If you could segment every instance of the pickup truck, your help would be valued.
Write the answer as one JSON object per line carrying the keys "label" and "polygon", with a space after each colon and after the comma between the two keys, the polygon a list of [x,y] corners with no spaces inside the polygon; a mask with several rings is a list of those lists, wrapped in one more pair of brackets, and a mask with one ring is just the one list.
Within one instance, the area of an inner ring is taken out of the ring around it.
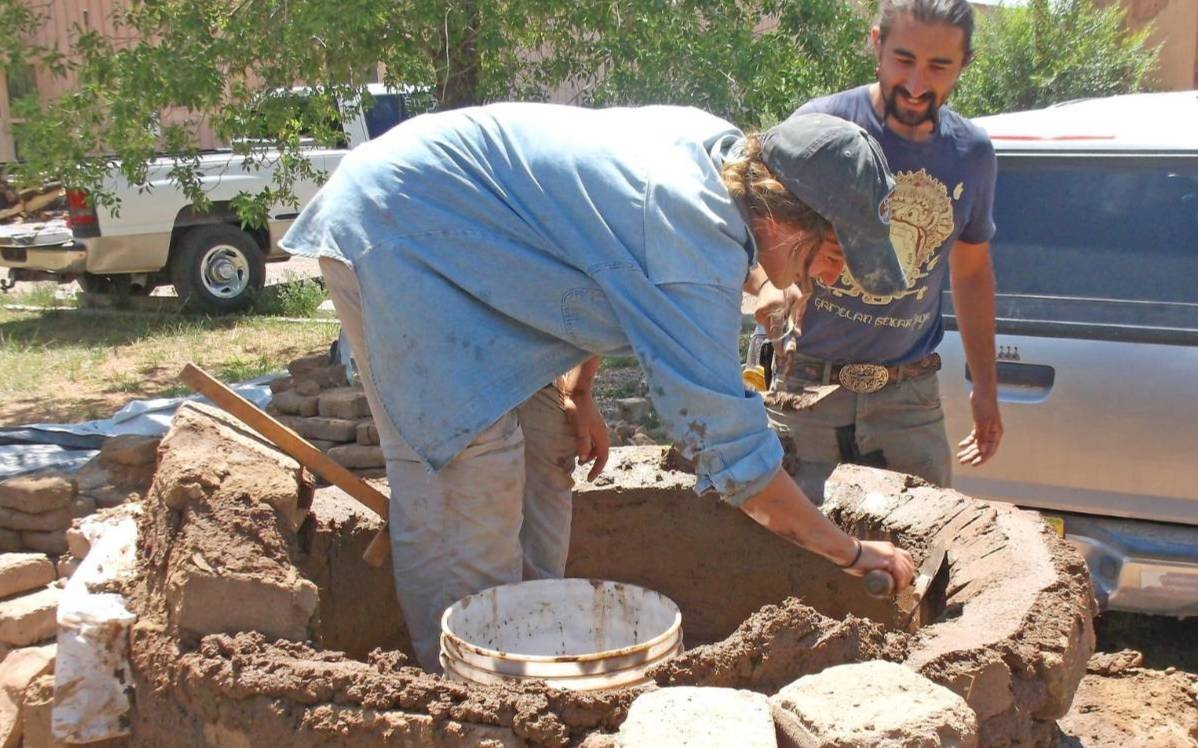
{"label": "pickup truck", "polygon": [[[1004,114],[974,120],[989,132],[998,157],[993,256],[997,282],[997,344],[1000,405],[1006,433],[998,453],[985,466],[955,469],[954,487],[968,494],[1041,510],[1086,559],[1102,608],[1183,617],[1198,615],[1198,444],[1198,112],[1198,91],[1086,99],[1035,111]],[[970,386],[959,334],[949,331],[940,347],[942,399],[949,435],[967,435],[972,424],[967,394]]]}
{"label": "pickup truck", "polygon": [[[265,227],[244,228],[235,215],[231,201],[240,193],[255,193],[271,182],[273,170],[269,162],[249,169],[231,149],[205,152],[200,161],[203,188],[212,205],[200,211],[168,177],[173,161],[167,156],[150,164],[145,188],[133,185],[113,173],[106,186],[121,200],[118,216],[94,208],[85,192],[72,190],[67,195],[73,241],[59,244],[0,242],[0,267],[7,267],[11,281],[30,280],[79,281],[84,290],[148,293],[157,286],[171,284],[188,306],[211,314],[246,309],[265,282],[265,263],[288,259],[276,243],[321,185],[311,181],[296,183],[293,188],[299,207],[270,206]],[[367,87],[372,101],[370,108],[346,107],[341,123],[345,140],[333,148],[311,146],[304,151],[316,169],[331,174],[348,150],[379,135],[404,120],[431,108],[431,95],[420,89],[395,90],[376,83]]]}

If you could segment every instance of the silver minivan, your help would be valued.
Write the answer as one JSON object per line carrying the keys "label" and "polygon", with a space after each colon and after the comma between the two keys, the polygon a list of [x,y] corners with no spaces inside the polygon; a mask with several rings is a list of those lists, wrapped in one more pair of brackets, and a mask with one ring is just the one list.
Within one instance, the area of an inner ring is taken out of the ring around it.
{"label": "silver minivan", "polygon": [[[1198,91],[1094,99],[975,120],[989,132],[999,158],[994,216],[999,230],[991,245],[997,280],[998,375],[1005,436],[998,454],[982,468],[957,467],[953,486],[968,494],[1040,509],[1086,557],[1103,608],[1185,617],[1198,612]],[[949,435],[967,435],[971,421],[968,404],[969,376],[948,298],[941,385]]]}

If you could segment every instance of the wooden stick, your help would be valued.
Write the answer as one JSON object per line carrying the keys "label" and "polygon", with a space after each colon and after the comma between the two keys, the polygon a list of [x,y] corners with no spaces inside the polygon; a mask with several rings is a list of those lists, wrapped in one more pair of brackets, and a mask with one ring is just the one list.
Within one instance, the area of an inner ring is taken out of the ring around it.
{"label": "wooden stick", "polygon": [[[339,488],[374,512],[386,522],[388,515],[388,498],[359,477],[331,459],[294,431],[254,405],[192,363],[187,363],[181,372],[180,379],[189,386],[260,434],[302,465]],[[390,551],[386,527],[371,542],[362,558],[373,566],[381,566]]]}

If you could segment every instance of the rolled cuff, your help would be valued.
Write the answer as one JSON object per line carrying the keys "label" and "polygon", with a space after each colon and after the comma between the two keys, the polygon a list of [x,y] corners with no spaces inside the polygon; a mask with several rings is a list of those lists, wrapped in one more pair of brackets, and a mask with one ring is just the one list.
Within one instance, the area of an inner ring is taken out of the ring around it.
{"label": "rolled cuff", "polygon": [[696,492],[701,494],[711,491],[719,493],[725,502],[739,507],[763,490],[774,477],[782,462],[783,450],[777,435],[771,430],[766,429],[759,434],[742,440],[730,448],[715,447],[703,451],[698,458]]}

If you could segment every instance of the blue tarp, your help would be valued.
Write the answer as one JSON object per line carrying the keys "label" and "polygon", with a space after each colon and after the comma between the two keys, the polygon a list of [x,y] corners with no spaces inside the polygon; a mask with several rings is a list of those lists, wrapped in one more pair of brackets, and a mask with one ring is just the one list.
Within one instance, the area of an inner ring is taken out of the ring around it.
{"label": "blue tarp", "polygon": [[[111,418],[72,424],[36,424],[0,429],[0,479],[24,473],[50,468],[69,470],[76,468],[95,455],[104,441],[111,437],[124,434],[163,435],[179,405],[188,400],[208,402],[206,398],[191,396],[132,401],[115,413]],[[268,375],[231,387],[239,394],[263,409],[269,401],[271,394],[267,383],[281,374]]]}

